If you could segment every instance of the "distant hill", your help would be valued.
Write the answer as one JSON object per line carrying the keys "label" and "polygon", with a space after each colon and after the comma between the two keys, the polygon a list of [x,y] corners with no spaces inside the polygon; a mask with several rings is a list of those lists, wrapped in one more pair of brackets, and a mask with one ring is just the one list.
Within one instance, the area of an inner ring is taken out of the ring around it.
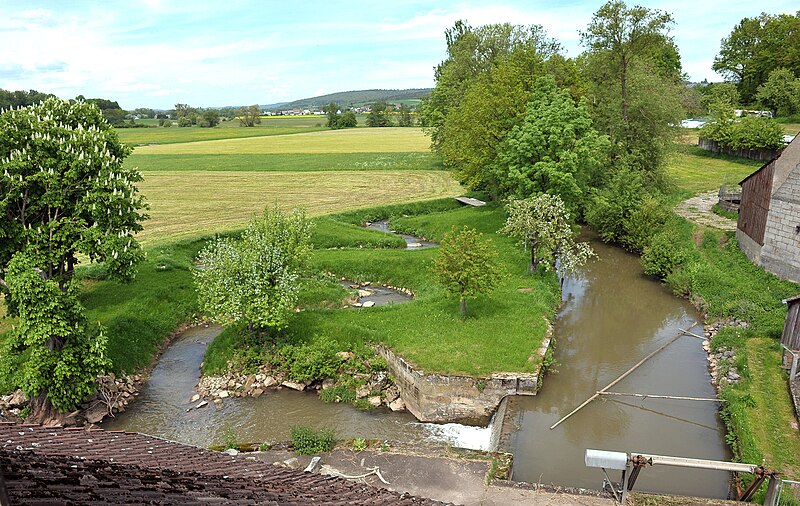
{"label": "distant hill", "polygon": [[289,109],[300,109],[321,108],[333,101],[343,107],[354,105],[360,105],[382,100],[389,102],[394,102],[410,100],[417,100],[430,94],[432,88],[423,88],[421,89],[390,90],[378,89],[341,92],[297,100],[281,104],[276,104],[260,105],[264,109],[280,109],[284,110]]}

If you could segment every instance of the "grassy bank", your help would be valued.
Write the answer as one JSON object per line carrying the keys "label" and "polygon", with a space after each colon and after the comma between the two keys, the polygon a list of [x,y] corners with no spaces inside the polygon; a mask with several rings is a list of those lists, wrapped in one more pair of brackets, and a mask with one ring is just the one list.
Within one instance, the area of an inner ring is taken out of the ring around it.
{"label": "grassy bank", "polygon": [[[764,460],[769,468],[779,469],[786,476],[797,479],[800,475],[800,439],[788,390],[786,373],[780,369],[780,337],[786,312],[781,300],[800,293],[800,287],[793,283],[782,281],[753,264],[739,249],[734,234],[690,224],[681,219],[669,223],[674,240],[670,243],[682,258],[666,277],[666,281],[677,293],[689,296],[708,316],[710,321],[737,318],[750,322],[748,328],[723,328],[712,341],[712,348],[731,347],[736,351],[736,367],[742,378],[740,383],[723,387],[721,397],[728,401],[722,406],[722,416],[728,428],[727,438],[739,460],[759,464]],[[758,163],[701,153],[688,149],[678,155],[669,168],[683,194],[713,189],[729,179],[744,177],[759,167]]]}
{"label": "grassy bank", "polygon": [[[437,250],[375,250],[351,247],[364,245],[354,236],[350,236],[348,249],[315,250],[312,262],[315,272],[330,272],[348,279],[409,288],[416,294],[415,300],[406,304],[358,310],[326,309],[307,310],[297,314],[281,339],[313,348],[322,348],[333,342],[332,351],[359,350],[372,343],[386,344],[425,371],[484,376],[496,371],[532,371],[537,364],[537,359],[530,360],[547,331],[544,317],[551,317],[558,301],[558,286],[554,274],[527,274],[527,257],[509,239],[495,234],[504,221],[503,211],[491,208],[460,208],[426,213],[424,204],[412,208],[420,214],[393,219],[392,225],[399,230],[413,231],[433,240],[439,239],[453,226],[469,225],[483,232],[497,248],[507,276],[494,295],[471,301],[468,318],[459,317],[457,300],[448,298],[432,279],[430,265]],[[250,360],[254,354],[269,361],[270,349],[231,334],[208,347],[205,372],[216,372],[231,359],[234,363]],[[319,223],[314,237],[331,236],[325,229],[331,226],[342,227],[347,222],[390,216],[396,209],[385,207],[378,210],[371,210],[331,217]],[[452,207],[448,202],[432,204],[433,208]],[[518,288],[532,288],[530,292],[520,292]],[[502,326],[502,335],[495,331]]]}
{"label": "grassy bank", "polygon": [[242,127],[227,123],[213,128],[187,127],[179,127],[175,126],[167,128],[161,127],[117,129],[119,138],[124,143],[134,146],[153,144],[168,144],[227,139],[295,134],[326,130],[326,127],[297,124],[264,124],[253,127]]}

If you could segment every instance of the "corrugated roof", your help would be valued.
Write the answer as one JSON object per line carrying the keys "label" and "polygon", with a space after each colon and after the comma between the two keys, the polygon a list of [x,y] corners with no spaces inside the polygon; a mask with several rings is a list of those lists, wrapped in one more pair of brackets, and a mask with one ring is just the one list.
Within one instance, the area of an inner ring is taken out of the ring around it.
{"label": "corrugated roof", "polygon": [[[26,424],[0,423],[0,463],[12,504],[23,503],[51,503],[54,498],[73,503],[154,503],[231,502],[245,504],[398,505],[437,505],[442,503],[352,482],[342,479],[286,469],[248,458],[243,454],[233,456],[142,434],[78,428],[53,428]],[[104,492],[100,498],[93,494],[101,488]]]}

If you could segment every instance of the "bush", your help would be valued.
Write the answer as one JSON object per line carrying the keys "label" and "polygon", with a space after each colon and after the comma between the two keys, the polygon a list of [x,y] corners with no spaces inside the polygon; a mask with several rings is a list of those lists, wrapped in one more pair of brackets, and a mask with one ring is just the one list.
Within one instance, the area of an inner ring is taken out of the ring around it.
{"label": "bush", "polygon": [[333,449],[335,442],[335,437],[333,432],[326,429],[317,431],[307,426],[296,426],[291,428],[291,437],[294,450],[297,454],[304,455],[311,455],[329,451]]}
{"label": "bush", "polygon": [[676,232],[672,229],[668,229],[660,232],[653,237],[650,245],[645,248],[641,258],[641,263],[644,270],[645,274],[658,276],[663,279],[672,273],[675,269],[683,264],[689,255],[686,250],[680,243],[680,238]]}
{"label": "bush", "polygon": [[326,335],[318,338],[314,338],[312,342],[299,345],[286,345],[281,348],[280,353],[286,361],[285,365],[289,372],[291,378],[296,381],[307,382],[336,377],[343,360],[335,355],[339,349],[338,343]]}
{"label": "bush", "polygon": [[623,234],[621,241],[624,247],[632,251],[641,252],[649,246],[654,235],[660,231],[663,226],[673,214],[670,208],[663,199],[648,195],[643,198],[627,217],[623,218]]}

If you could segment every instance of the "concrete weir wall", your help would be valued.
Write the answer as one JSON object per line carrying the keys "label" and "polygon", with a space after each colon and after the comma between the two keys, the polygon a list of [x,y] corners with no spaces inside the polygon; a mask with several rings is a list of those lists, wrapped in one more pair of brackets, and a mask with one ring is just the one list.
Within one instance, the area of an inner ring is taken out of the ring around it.
{"label": "concrete weir wall", "polygon": [[[503,399],[509,395],[535,395],[540,387],[541,366],[533,373],[495,373],[486,378],[478,378],[466,376],[454,376],[438,374],[428,374],[416,368],[387,348],[380,346],[376,349],[386,361],[408,410],[419,420],[425,422],[457,422],[469,424],[483,425],[487,424]],[[543,358],[551,339],[547,336],[537,354]]]}

